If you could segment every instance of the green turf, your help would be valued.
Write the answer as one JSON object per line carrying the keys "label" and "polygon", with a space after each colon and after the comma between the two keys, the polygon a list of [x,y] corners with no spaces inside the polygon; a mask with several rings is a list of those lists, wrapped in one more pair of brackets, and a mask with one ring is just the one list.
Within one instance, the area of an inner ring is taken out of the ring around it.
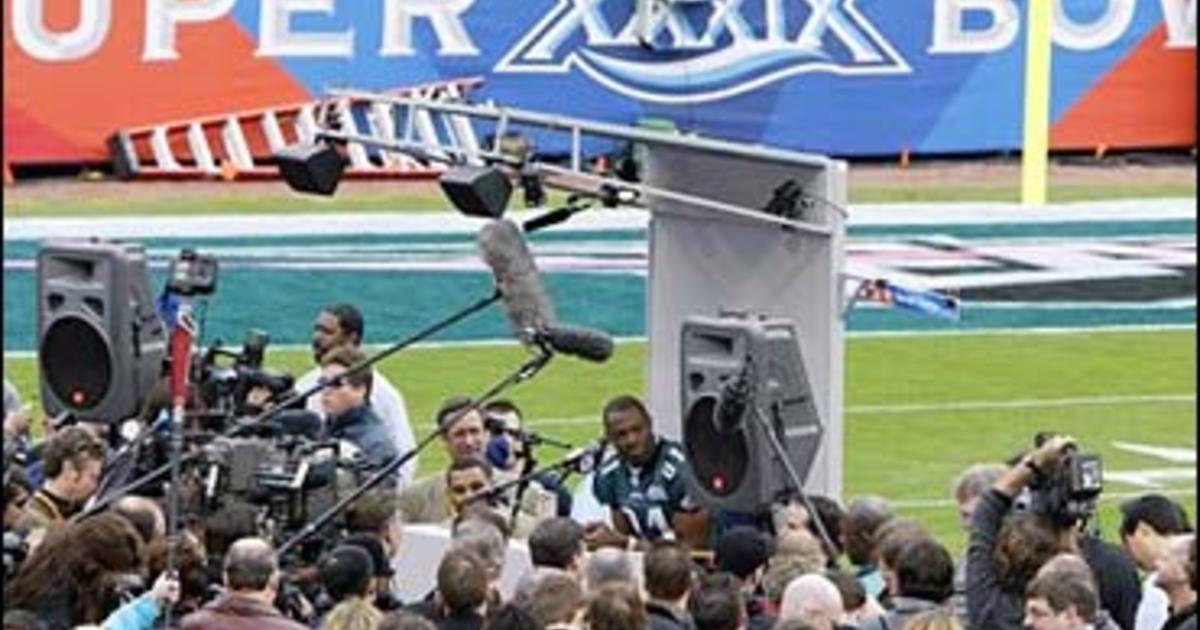
{"label": "green turf", "polygon": [[[278,194],[242,195],[236,183],[229,186],[229,194],[186,194],[145,198],[134,195],[125,198],[105,196],[64,199],[15,195],[7,195],[3,205],[5,217],[95,217],[149,215],[165,216],[361,212],[425,212],[444,211],[449,207],[445,197],[437,191],[396,195],[377,192],[344,192],[328,198],[290,193],[282,182]],[[1018,183],[989,185],[925,184],[909,186],[876,185],[853,187],[849,191],[850,203],[1005,201],[1014,202],[1020,200]],[[1195,182],[1173,183],[1052,184],[1049,191],[1049,201],[1058,202],[1129,198],[1161,198],[1196,197]],[[559,192],[551,192],[548,204],[552,206],[562,203],[566,196]],[[513,203],[520,204],[519,195]]]}
{"label": "green turf", "polygon": [[[925,521],[934,533],[956,550],[964,544],[955,509],[948,505],[921,505],[925,502],[948,499],[951,478],[972,462],[1003,460],[1025,446],[1039,430],[1065,431],[1077,437],[1086,449],[1102,454],[1108,471],[1171,466],[1167,462],[1114,449],[1114,441],[1195,448],[1195,330],[1055,334],[1000,334],[856,338],[847,343],[845,498],[870,493],[914,504],[899,511]],[[606,399],[619,392],[643,392],[645,344],[621,343],[611,362],[598,366],[560,357],[539,376],[510,392],[532,424],[578,444],[599,435],[598,411]],[[424,432],[440,399],[450,393],[480,391],[517,364],[524,352],[516,346],[418,348],[383,361],[382,370],[402,389],[419,432]],[[985,409],[906,411],[879,407],[1090,398],[1084,402]],[[24,393],[33,393],[36,376],[32,359],[5,358],[5,371]],[[269,355],[271,365],[299,372],[310,367],[307,353],[277,351]],[[1118,522],[1113,498],[1105,502],[1100,521],[1105,534],[1111,537]],[[1096,398],[1192,394],[1185,400],[1105,402]],[[435,447],[421,458],[421,470],[427,473],[445,464],[445,454]],[[1194,506],[1195,481],[1171,484],[1170,490],[1189,493],[1182,502]],[[1135,492],[1140,489],[1111,482],[1109,494]],[[550,461],[557,453],[546,449],[541,459]]]}

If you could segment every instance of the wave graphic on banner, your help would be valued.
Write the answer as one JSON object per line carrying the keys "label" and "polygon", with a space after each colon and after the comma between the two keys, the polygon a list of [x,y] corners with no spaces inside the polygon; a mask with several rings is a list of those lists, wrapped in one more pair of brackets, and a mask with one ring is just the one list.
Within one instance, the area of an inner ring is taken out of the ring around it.
{"label": "wave graphic on banner", "polygon": [[559,0],[558,4],[509,51],[496,67],[496,72],[527,73],[562,73],[576,66],[598,82],[620,94],[658,103],[697,103],[732,97],[797,74],[820,71],[832,74],[888,74],[912,72],[910,66],[854,7],[854,0],[807,0],[808,12],[786,11],[784,3],[777,3],[762,16],[746,17],[740,2],[721,3],[710,7],[695,3],[651,3],[648,15],[626,12],[615,23],[603,0]]}

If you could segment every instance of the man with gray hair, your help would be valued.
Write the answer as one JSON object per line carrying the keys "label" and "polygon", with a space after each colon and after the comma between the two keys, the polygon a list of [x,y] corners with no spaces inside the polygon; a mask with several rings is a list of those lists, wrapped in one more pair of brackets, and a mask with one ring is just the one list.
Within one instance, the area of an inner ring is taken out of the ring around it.
{"label": "man with gray hair", "polygon": [[604,585],[610,583],[620,583],[636,586],[637,582],[633,565],[626,550],[610,547],[605,547],[596,550],[589,555],[584,572],[584,592],[592,592]]}
{"label": "man with gray hair", "polygon": [[843,600],[835,584],[823,575],[813,574],[806,574],[792,581],[784,591],[779,617],[781,622],[797,619],[804,619],[820,630],[834,630],[840,622],[844,613]]}
{"label": "man with gray hair", "polygon": [[[998,480],[1005,470],[1003,465],[996,463],[977,463],[968,467],[955,478],[952,485],[952,494],[957,506],[962,528],[969,534],[972,515],[982,495]],[[953,585],[954,592],[948,604],[962,620],[967,618],[966,587],[966,549],[956,563]]]}
{"label": "man with gray hair", "polygon": [[302,630],[306,627],[284,617],[273,605],[279,588],[280,574],[273,547],[264,539],[252,537],[239,539],[230,548],[226,555],[224,565],[224,578],[226,593],[208,604],[202,609],[183,618],[180,627],[184,630]]}
{"label": "man with gray hair", "polygon": [[[508,544],[505,531],[501,529],[504,523],[503,518],[484,506],[470,506],[453,523],[451,529],[451,542],[447,552],[464,550],[483,562],[486,569],[488,586],[488,605],[499,605],[501,601],[498,585],[503,571]],[[408,609],[437,624],[443,621],[444,613],[437,599],[437,589],[435,588],[419,601],[409,606]]]}
{"label": "man with gray hair", "polygon": [[471,515],[455,523],[452,532],[451,549],[468,549],[476,554],[487,565],[489,581],[493,588],[498,583],[504,567],[507,544],[504,534],[495,524],[477,515]]}

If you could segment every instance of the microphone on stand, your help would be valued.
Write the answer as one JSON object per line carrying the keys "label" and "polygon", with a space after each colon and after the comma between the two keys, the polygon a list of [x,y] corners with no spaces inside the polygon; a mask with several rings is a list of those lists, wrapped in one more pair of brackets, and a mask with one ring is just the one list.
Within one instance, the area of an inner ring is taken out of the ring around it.
{"label": "microphone on stand", "polygon": [[605,362],[611,357],[614,346],[611,336],[604,332],[580,326],[560,325],[551,325],[532,333],[533,339],[539,344],[556,353],[567,355],[593,362]]}
{"label": "microphone on stand", "polygon": [[544,444],[565,449],[573,448],[572,444],[552,437],[546,436],[531,430],[508,427],[503,420],[493,417],[487,417],[484,422],[485,429],[493,434],[508,434],[521,441],[534,446]]}
{"label": "microphone on stand", "polygon": [[607,443],[606,438],[600,438],[573,450],[564,457],[556,462],[534,470],[523,476],[497,484],[470,494],[463,500],[467,503],[480,500],[494,501],[503,496],[509,488],[535,480],[546,473],[551,472],[561,471],[565,474],[572,472],[580,474],[585,474],[597,468],[602,459]]}
{"label": "microphone on stand", "polygon": [[498,220],[487,225],[480,232],[477,240],[482,259],[492,271],[512,330],[525,346],[535,346],[542,351],[564,354],[594,362],[605,362],[613,352],[613,340],[604,332],[582,327],[557,324],[552,303],[542,285],[536,264],[521,230],[510,220]]}

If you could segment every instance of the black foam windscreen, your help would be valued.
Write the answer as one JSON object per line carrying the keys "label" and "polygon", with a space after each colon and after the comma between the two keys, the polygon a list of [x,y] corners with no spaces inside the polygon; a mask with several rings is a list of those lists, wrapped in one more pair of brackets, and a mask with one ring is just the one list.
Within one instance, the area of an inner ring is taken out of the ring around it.
{"label": "black foam windscreen", "polygon": [[329,196],[333,194],[342,178],[346,162],[334,146],[322,143],[296,143],[284,147],[275,153],[274,158],[286,183],[295,191]]}
{"label": "black foam windscreen", "polygon": [[507,176],[497,168],[464,165],[453,168],[442,174],[440,181],[443,191],[457,209],[465,215],[477,217],[497,219],[503,215],[512,192],[512,185]]}

